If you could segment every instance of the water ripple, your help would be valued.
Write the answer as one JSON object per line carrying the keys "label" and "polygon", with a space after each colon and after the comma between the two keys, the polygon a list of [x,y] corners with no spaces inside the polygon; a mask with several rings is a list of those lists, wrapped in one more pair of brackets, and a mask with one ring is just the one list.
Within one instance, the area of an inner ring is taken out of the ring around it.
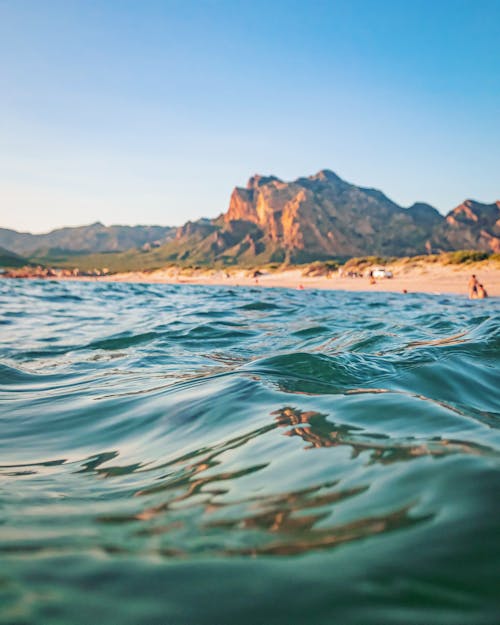
{"label": "water ripple", "polygon": [[[219,288],[185,286],[27,281],[0,281],[0,508],[0,556],[5,564],[0,575],[0,597],[8,623],[162,622],[227,623],[247,613],[253,622],[315,622],[424,624],[496,623],[495,559],[497,555],[500,473],[499,301],[470,302],[458,297]],[[85,590],[92,586],[98,608],[90,607]],[[289,598],[274,612],[277,594]]]}

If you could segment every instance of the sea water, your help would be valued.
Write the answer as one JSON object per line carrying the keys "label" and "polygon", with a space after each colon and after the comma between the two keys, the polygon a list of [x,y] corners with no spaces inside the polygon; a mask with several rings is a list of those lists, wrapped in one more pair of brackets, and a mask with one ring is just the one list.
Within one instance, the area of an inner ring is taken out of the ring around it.
{"label": "sea water", "polygon": [[378,625],[494,625],[499,622],[500,431],[500,301],[470,301],[458,296],[107,283],[3,280],[0,285],[0,622],[12,625],[106,624],[163,625],[301,624]]}

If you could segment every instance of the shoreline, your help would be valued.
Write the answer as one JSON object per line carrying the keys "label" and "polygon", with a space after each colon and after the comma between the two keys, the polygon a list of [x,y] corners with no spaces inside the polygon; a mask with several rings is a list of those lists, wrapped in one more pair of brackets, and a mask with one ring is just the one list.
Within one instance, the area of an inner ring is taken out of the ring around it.
{"label": "shoreline", "polygon": [[[49,280],[165,284],[185,284],[211,286],[252,287],[275,288],[338,290],[357,292],[376,292],[450,294],[468,296],[468,282],[471,274],[476,274],[485,287],[490,297],[500,297],[500,268],[498,264],[481,262],[465,265],[444,265],[437,263],[425,263],[408,266],[402,266],[396,262],[387,266],[393,273],[395,277],[378,279],[373,283],[366,277],[340,277],[339,273],[335,272],[328,276],[303,276],[303,269],[294,268],[262,273],[256,277],[248,270],[211,270],[188,271],[180,268],[169,268],[150,271],[136,271],[112,274],[103,276],[51,276],[43,279]],[[41,279],[36,276],[28,276],[21,279]]]}

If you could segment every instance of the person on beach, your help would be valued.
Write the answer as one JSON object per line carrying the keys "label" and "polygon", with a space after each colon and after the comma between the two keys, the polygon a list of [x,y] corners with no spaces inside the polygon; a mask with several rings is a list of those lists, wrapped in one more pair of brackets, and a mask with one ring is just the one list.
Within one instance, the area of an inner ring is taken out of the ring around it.
{"label": "person on beach", "polygon": [[468,289],[469,287],[469,299],[473,299],[477,297],[478,287],[479,283],[475,274],[473,274],[470,279],[469,282]]}
{"label": "person on beach", "polygon": [[478,284],[477,287],[476,294],[476,298],[481,299],[487,298],[488,297],[488,293],[487,292],[482,284]]}

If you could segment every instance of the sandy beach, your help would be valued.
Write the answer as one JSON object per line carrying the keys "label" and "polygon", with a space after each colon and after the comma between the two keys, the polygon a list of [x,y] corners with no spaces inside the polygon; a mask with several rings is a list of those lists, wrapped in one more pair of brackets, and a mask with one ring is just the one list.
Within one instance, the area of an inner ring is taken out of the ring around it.
{"label": "sandy beach", "polygon": [[465,265],[445,265],[438,263],[420,263],[408,264],[397,262],[386,267],[393,272],[393,278],[377,279],[373,285],[367,277],[342,277],[337,271],[328,276],[304,276],[301,268],[268,272],[261,270],[262,274],[255,278],[251,270],[232,270],[228,272],[221,270],[206,270],[188,271],[170,267],[149,272],[130,272],[98,277],[90,279],[103,281],[154,283],[215,285],[272,287],[358,291],[409,292],[440,293],[457,294],[467,296],[469,279],[472,274],[476,274],[480,283],[484,285],[490,297],[500,297],[500,266],[496,263],[489,261]]}

